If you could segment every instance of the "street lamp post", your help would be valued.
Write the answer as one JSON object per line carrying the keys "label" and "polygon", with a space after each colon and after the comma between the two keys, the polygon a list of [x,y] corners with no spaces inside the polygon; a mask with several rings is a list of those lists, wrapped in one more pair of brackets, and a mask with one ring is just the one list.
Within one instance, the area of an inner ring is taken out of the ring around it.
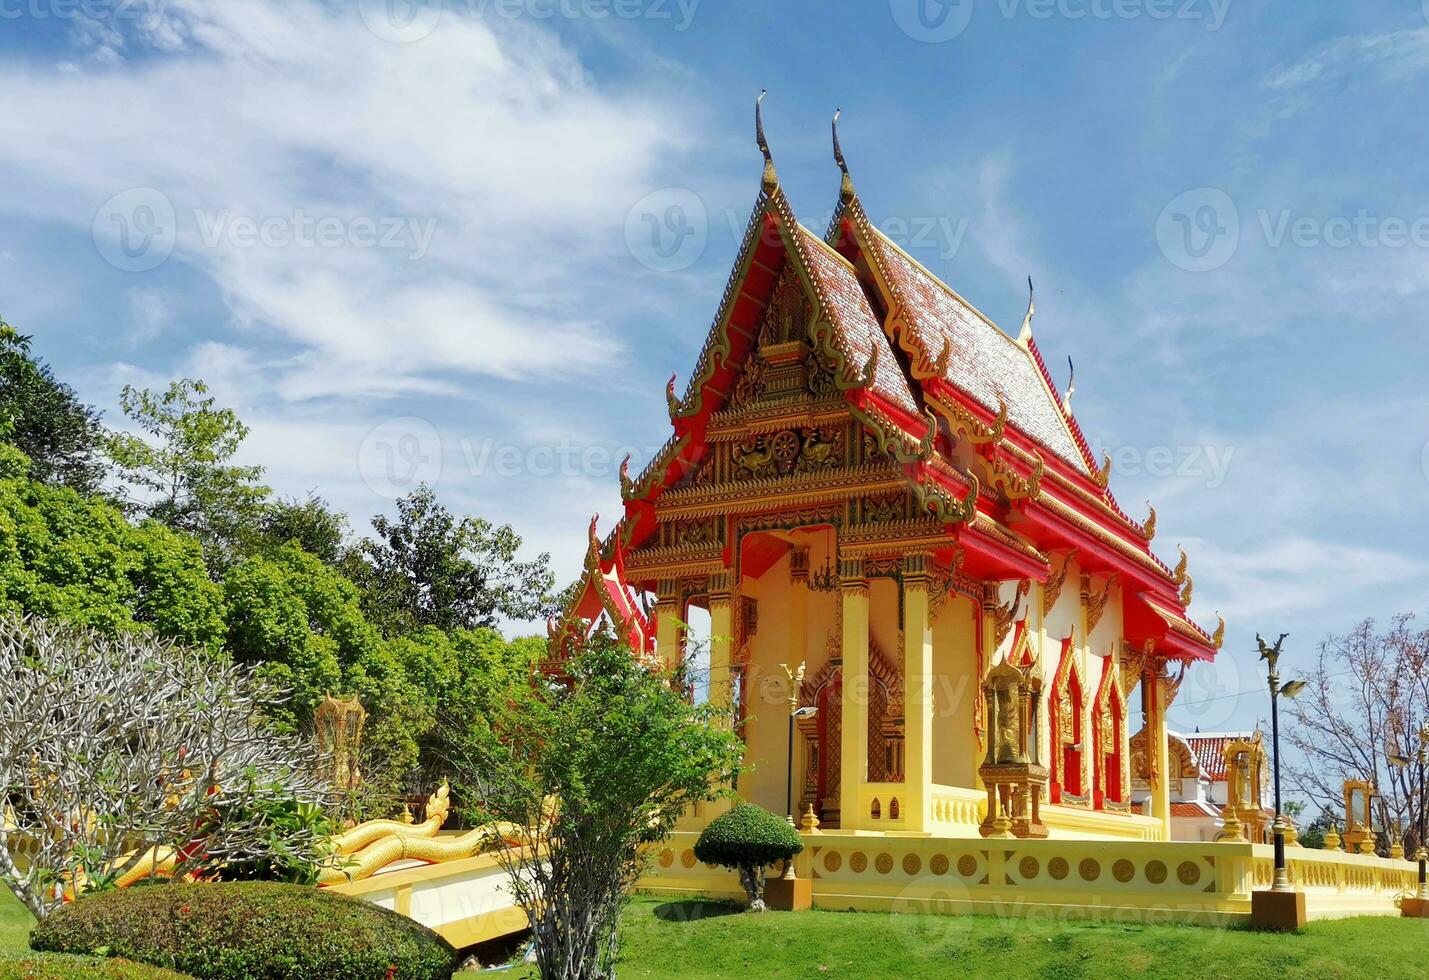
{"label": "street lamp post", "polygon": [[1287,871],[1285,853],[1285,838],[1287,827],[1282,811],[1279,750],[1278,702],[1281,695],[1291,698],[1295,697],[1305,688],[1305,681],[1293,680],[1281,685],[1278,670],[1278,660],[1283,642],[1289,634],[1282,633],[1272,647],[1257,634],[1257,641],[1262,659],[1268,662],[1268,681],[1272,711],[1272,739],[1275,818],[1272,826],[1274,845],[1274,874],[1271,891],[1288,892],[1293,890]]}

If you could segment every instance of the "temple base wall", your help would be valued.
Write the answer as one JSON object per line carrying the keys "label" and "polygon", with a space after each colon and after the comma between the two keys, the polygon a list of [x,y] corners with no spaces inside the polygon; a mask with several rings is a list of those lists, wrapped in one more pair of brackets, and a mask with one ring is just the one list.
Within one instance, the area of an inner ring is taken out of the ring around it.
{"label": "temple base wall", "polygon": [[[804,834],[806,849],[795,862],[799,876],[810,878],[814,908],[952,914],[976,914],[1055,921],[1095,920],[1218,926],[1250,922],[1253,891],[1268,888],[1273,872],[1273,849],[1267,845],[1185,842],[1151,840],[989,839],[973,836],[916,836],[888,833],[820,831]],[[1305,897],[1308,920],[1367,915],[1400,915],[1400,901],[1418,886],[1413,862],[1293,847],[1287,859],[1292,880]],[[696,832],[680,832],[656,849],[651,871],[637,886],[652,893],[743,899],[743,892],[734,873],[704,865],[693,857]]]}

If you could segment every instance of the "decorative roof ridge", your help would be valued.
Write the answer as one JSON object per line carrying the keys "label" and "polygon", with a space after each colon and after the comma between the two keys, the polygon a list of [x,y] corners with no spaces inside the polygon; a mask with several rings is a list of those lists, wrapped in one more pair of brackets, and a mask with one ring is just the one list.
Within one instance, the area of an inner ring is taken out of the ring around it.
{"label": "decorative roof ridge", "polygon": [[1064,408],[1062,399],[1057,397],[1055,384],[1046,365],[1034,336],[1029,336],[1025,345],[1017,344],[1020,349],[1031,358],[1043,380],[1047,393],[1054,403],[1068,431],[1083,457],[1083,461],[1090,473],[1096,473],[1099,468],[1082,431],[1074,415]]}

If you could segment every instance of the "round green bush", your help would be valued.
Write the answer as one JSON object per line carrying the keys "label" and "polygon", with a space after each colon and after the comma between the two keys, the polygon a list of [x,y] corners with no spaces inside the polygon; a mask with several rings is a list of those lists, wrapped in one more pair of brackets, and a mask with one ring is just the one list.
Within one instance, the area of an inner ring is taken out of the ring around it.
{"label": "round green bush", "polygon": [[802,838],[786,820],[755,804],[741,802],[706,826],[694,848],[695,856],[704,863],[735,869],[747,867],[767,867],[798,854],[804,849]]}
{"label": "round green bush", "polygon": [[763,911],[765,906],[763,899],[765,870],[776,862],[789,859],[802,851],[804,845],[801,837],[786,820],[755,804],[740,803],[707,825],[694,846],[695,856],[704,863],[735,869],[747,894],[750,911]]}
{"label": "round green bush", "polygon": [[99,893],[60,908],[38,925],[30,938],[34,950],[108,955],[181,971],[201,980],[328,980],[339,977],[355,980],[447,980],[456,968],[455,950],[434,932],[404,916],[358,900],[306,886],[266,882],[237,882],[158,885]]}

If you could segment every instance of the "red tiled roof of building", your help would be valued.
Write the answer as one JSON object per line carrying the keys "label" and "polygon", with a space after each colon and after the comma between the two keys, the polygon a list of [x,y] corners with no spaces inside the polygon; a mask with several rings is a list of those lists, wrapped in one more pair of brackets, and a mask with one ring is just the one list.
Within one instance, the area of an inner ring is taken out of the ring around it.
{"label": "red tiled roof of building", "polygon": [[905,311],[930,351],[938,352],[946,339],[951,345],[946,380],[990,410],[997,412],[999,394],[1008,404],[1009,423],[1082,473],[1088,473],[1086,461],[1052,392],[1028,350],[990,321],[874,227],[868,244],[878,251],[878,259],[907,306]]}
{"label": "red tiled roof of building", "polygon": [[1213,781],[1226,781],[1225,753],[1226,746],[1233,741],[1254,738],[1254,732],[1224,732],[1222,733],[1196,733],[1178,735],[1187,743],[1204,773]]}
{"label": "red tiled roof of building", "polygon": [[800,225],[798,229],[802,255],[812,277],[816,279],[830,308],[827,312],[837,331],[836,338],[846,350],[855,370],[862,370],[876,347],[878,352],[873,388],[879,395],[916,416],[919,410],[907,380],[895,356],[888,338],[874,312],[855,272],[848,262],[815,234]]}

